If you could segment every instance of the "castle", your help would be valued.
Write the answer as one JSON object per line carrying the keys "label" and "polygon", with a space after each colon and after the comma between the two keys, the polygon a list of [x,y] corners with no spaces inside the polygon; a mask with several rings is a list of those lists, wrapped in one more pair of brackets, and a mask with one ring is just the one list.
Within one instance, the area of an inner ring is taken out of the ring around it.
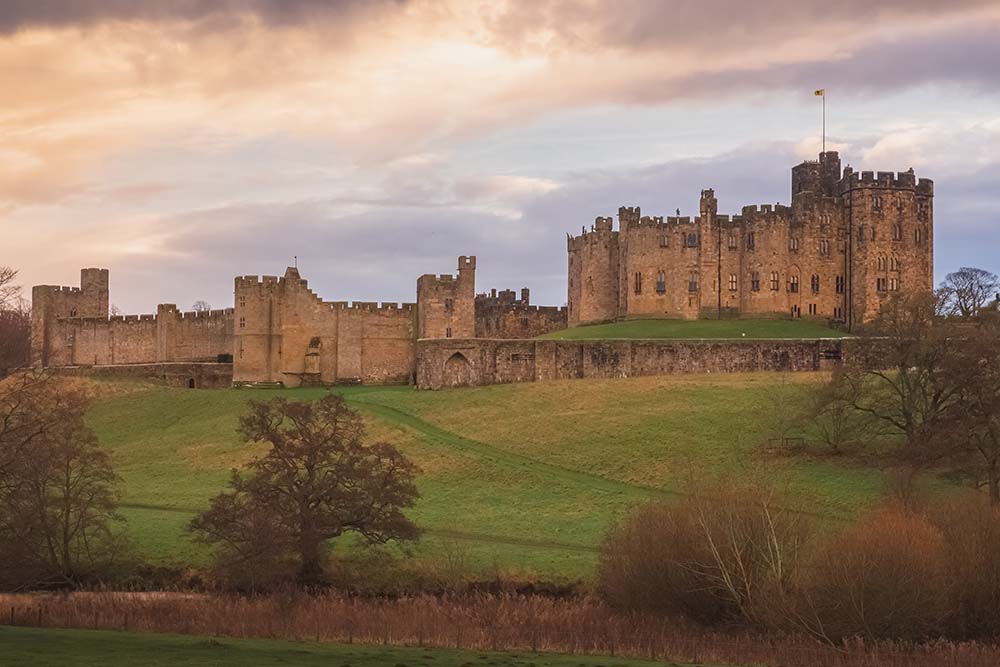
{"label": "castle", "polygon": [[640,317],[713,318],[743,316],[811,316],[852,326],[873,318],[884,299],[897,290],[931,290],[933,286],[933,182],[916,178],[913,172],[855,172],[849,166],[842,171],[838,152],[823,152],[817,161],[806,161],[791,169],[791,205],[745,205],[738,216],[719,215],[714,190],[702,190],[699,217],[645,217],[638,207],[620,207],[618,231],[610,217],[598,217],[591,229],[568,239],[568,326],[591,322]]}
{"label": "castle", "polygon": [[699,217],[643,217],[638,208],[620,208],[618,230],[610,217],[598,217],[591,229],[568,239],[568,307],[531,306],[529,290],[475,293],[476,257],[459,256],[457,275],[420,275],[414,303],[323,301],[292,266],[281,276],[242,276],[235,278],[233,308],[183,313],[173,304],[160,304],[155,314],[109,316],[109,270],[83,268],[79,287],[35,286],[32,292],[32,363],[39,368],[154,376],[191,387],[238,383],[292,386],[343,383],[409,383],[429,388],[567,377],[611,377],[692,370],[810,369],[841,356],[841,346],[820,342],[691,345],[686,343],[537,341],[534,336],[586,323],[642,317],[682,318],[756,316],[813,317],[851,327],[872,318],[883,300],[897,290],[932,290],[933,183],[909,172],[856,172],[842,167],[836,151],[793,167],[791,206],[745,206],[738,216],[718,215],[714,190],[702,191]]}

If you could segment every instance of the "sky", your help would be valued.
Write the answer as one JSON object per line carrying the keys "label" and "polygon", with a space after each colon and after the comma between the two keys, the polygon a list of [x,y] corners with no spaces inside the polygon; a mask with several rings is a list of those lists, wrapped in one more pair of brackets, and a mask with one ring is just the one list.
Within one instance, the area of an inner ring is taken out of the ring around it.
{"label": "sky", "polygon": [[81,267],[105,267],[111,271],[111,301],[126,313],[153,313],[157,303],[230,305],[236,275],[280,275],[294,260],[312,288],[326,300],[413,301],[419,274],[455,272],[458,255],[477,255],[477,289],[530,287],[534,303],[560,305],[566,301],[566,236],[628,204],[650,215],[696,215],[700,189],[714,187],[721,213],[737,213],[744,204],[789,202],[791,166],[816,157],[821,145],[820,87],[827,91],[827,146],[857,170],[914,171],[935,181],[935,279],[964,265],[1000,271],[1000,0],[868,0],[752,2],[639,0],[519,1],[433,0],[2,0],[0,9],[0,264],[18,268],[22,284],[77,285]]}

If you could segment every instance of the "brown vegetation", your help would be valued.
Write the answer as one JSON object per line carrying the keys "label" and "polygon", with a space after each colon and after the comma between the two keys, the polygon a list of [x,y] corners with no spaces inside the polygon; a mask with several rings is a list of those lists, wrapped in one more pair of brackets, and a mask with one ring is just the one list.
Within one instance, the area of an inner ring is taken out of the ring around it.
{"label": "brown vegetation", "polygon": [[27,625],[179,633],[200,635],[470,648],[482,650],[544,651],[657,658],[682,662],[799,667],[936,667],[943,665],[990,667],[1000,662],[1000,648],[976,643],[937,642],[922,646],[855,640],[825,647],[803,637],[764,638],[758,635],[713,632],[691,627],[675,618],[636,614],[618,614],[593,599],[558,599],[510,595],[486,595],[443,598],[426,596],[391,600],[368,600],[329,595],[288,594],[253,598],[183,594],[76,593],[68,595],[0,595],[0,622]]}

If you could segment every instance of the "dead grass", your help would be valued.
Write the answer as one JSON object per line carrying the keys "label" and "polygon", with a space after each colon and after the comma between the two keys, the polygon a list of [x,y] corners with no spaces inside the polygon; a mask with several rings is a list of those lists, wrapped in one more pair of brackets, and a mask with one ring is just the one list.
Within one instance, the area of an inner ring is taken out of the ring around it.
{"label": "dead grass", "polygon": [[795,667],[938,667],[942,665],[985,667],[1000,664],[1000,648],[983,644],[942,642],[921,646],[852,641],[837,647],[824,647],[803,638],[773,638],[702,631],[669,619],[637,615],[617,615],[596,601],[576,598],[558,599],[537,596],[483,595],[443,598],[426,596],[391,600],[293,594],[253,598],[182,594],[76,593],[72,594],[0,595],[0,621],[10,625],[158,632],[213,636],[266,638],[376,644],[611,655],[694,662]]}

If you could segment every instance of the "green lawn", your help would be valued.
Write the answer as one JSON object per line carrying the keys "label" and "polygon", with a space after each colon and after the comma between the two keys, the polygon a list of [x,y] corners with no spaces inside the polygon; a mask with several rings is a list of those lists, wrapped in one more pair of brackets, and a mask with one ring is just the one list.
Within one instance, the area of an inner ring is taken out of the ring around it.
{"label": "green lawn", "polygon": [[151,667],[198,666],[233,667],[278,665],[376,667],[415,667],[421,665],[448,667],[479,665],[501,667],[622,667],[652,665],[681,667],[677,663],[557,654],[509,653],[408,647],[370,646],[272,640],[216,638],[162,634],[148,634],[106,631],[0,627],[0,664],[6,665],[101,667],[141,665]]}
{"label": "green lawn", "polygon": [[[613,380],[547,382],[421,393],[407,387],[362,387],[339,389],[367,418],[370,436],[395,443],[420,466],[420,499],[411,516],[428,531],[413,552],[418,563],[460,563],[482,576],[497,573],[570,580],[590,578],[601,537],[612,519],[632,504],[654,497],[678,497],[693,480],[713,480],[722,475],[764,474],[785,485],[797,508],[835,519],[848,517],[879,496],[884,485],[879,474],[825,461],[774,455],[766,450],[771,420],[822,376],[810,374],[676,375]],[[204,563],[205,549],[190,542],[184,526],[226,483],[229,469],[246,461],[259,448],[239,442],[236,419],[249,399],[264,399],[281,394],[309,401],[325,390],[188,390],[135,384],[131,390],[97,400],[87,416],[123,479],[123,514],[139,555],[155,563],[180,565]]]}
{"label": "green lawn", "polygon": [[619,322],[581,326],[549,333],[539,337],[543,339],[701,339],[737,338],[760,339],[805,338],[837,338],[848,336],[846,332],[829,328],[818,322],[805,320],[765,319],[682,320],[678,319],[639,319]]}

